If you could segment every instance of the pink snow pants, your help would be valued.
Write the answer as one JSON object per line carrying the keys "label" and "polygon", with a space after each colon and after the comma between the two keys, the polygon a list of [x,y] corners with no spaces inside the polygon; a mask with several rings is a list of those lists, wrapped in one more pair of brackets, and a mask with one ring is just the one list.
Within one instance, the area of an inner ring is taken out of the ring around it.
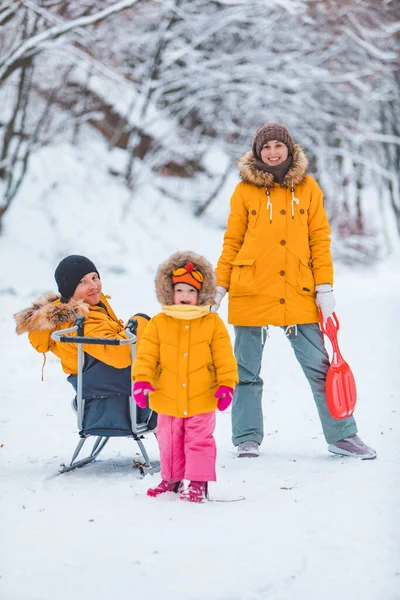
{"label": "pink snow pants", "polygon": [[160,453],[161,473],[162,480],[171,481],[179,481],[183,479],[194,481],[216,481],[215,465],[216,461],[216,445],[213,435],[215,429],[216,419],[215,411],[184,418],[174,417],[158,414],[157,439]]}

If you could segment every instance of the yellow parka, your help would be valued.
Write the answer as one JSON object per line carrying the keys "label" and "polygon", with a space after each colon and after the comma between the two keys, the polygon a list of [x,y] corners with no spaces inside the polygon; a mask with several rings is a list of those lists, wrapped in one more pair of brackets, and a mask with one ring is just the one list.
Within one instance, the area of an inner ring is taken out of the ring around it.
{"label": "yellow parka", "polygon": [[[63,371],[68,374],[77,375],[77,345],[57,342],[51,338],[51,333],[57,330],[64,329],[74,326],[77,316],[84,316],[84,336],[127,339],[123,322],[117,318],[108,301],[109,296],[101,295],[101,305],[90,306],[82,301],[72,299],[67,303],[61,303],[58,294],[48,294],[40,298],[29,307],[14,315],[17,325],[16,330],[18,334],[28,332],[31,344],[38,352],[43,353],[50,351],[60,358]],[[83,351],[102,362],[118,369],[122,369],[131,365],[131,350],[130,345],[117,346],[83,345]],[[149,321],[143,317],[134,315],[138,322],[138,339]],[[76,336],[75,332],[67,335]]]}
{"label": "yellow parka", "polygon": [[214,395],[220,384],[233,388],[238,380],[237,366],[227,329],[218,315],[209,312],[210,306],[191,306],[175,305],[163,307],[163,311],[152,318],[145,330],[134,362],[132,375],[135,381],[145,381],[151,383],[156,391],[150,394],[150,407],[158,413],[183,418],[216,410],[217,401]]}
{"label": "yellow parka", "polygon": [[216,270],[218,285],[229,289],[228,321],[232,324],[241,326],[288,325],[318,322],[319,318],[315,300],[315,286],[324,283],[333,284],[333,269],[330,251],[330,229],[324,208],[322,192],[315,180],[307,174],[307,160],[300,146],[295,143],[292,164],[282,184],[274,184],[273,175],[257,169],[252,153],[248,152],[238,163],[242,180],[236,187],[231,199],[231,207],[221,255]]}

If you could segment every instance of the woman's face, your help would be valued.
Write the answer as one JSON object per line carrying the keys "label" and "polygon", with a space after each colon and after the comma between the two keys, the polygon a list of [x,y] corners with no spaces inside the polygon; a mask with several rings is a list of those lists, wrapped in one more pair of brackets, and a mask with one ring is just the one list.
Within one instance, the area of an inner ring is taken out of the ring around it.
{"label": "woman's face", "polygon": [[261,158],[264,163],[269,166],[276,166],[281,164],[287,160],[288,156],[288,149],[286,145],[281,142],[277,140],[272,140],[265,143],[261,151]]}
{"label": "woman's face", "polygon": [[198,292],[195,288],[188,284],[184,283],[179,283],[174,285],[174,304],[197,305],[198,299]]}
{"label": "woman's face", "polygon": [[80,299],[92,306],[98,304],[100,301],[100,299],[102,288],[101,280],[96,272],[92,272],[84,276],[80,281],[77,286],[73,296],[74,299]]}

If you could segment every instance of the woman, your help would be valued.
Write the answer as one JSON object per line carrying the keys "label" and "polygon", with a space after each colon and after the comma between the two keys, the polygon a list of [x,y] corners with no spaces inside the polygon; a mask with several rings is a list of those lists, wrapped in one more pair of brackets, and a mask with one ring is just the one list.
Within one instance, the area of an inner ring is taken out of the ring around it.
{"label": "woman", "polygon": [[233,442],[240,457],[257,457],[263,438],[262,394],[263,382],[260,376],[262,353],[265,340],[265,325],[282,326],[311,387],[329,450],[334,453],[368,459],[376,458],[376,451],[364,444],[357,435],[357,427],[353,417],[338,421],[331,416],[327,406],[325,390],[329,359],[319,325],[319,308],[325,321],[334,310],[335,301],[332,289],[333,281],[333,268],[330,250],[330,229],[324,207],[322,192],[315,180],[307,174],[308,161],[301,147],[295,143],[289,131],[284,125],[273,123],[260,126],[255,133],[252,149],[239,160],[241,182],[237,186],[231,199],[231,207],[221,255],[216,270],[218,286],[213,310],[217,310],[224,295],[229,290],[228,321],[235,326],[235,350],[239,371],[239,383],[236,388],[232,409]]}
{"label": "woman", "polygon": [[[39,352],[46,354],[49,350],[60,359],[63,371],[68,375],[68,380],[76,390],[77,374],[77,345],[56,341],[51,338],[51,334],[57,330],[73,327],[78,316],[84,316],[84,335],[90,337],[99,337],[127,339],[123,322],[117,318],[108,301],[109,296],[102,294],[102,285],[99,273],[92,261],[81,255],[71,255],[63,259],[56,268],[55,277],[59,294],[48,294],[38,299],[29,307],[14,315],[17,325],[16,330],[19,335],[27,331],[32,346]],[[129,396],[131,392],[131,345],[112,346],[83,344],[82,348],[85,354],[83,385],[83,398],[119,396]],[[149,319],[142,315],[135,315],[138,325],[137,337],[139,338]],[[145,409],[138,417],[139,422],[148,416],[149,410]]]}

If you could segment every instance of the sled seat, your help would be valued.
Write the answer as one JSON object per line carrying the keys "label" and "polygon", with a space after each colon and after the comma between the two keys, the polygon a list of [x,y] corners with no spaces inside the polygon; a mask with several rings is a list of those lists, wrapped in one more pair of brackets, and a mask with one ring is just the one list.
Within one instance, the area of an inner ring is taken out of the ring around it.
{"label": "sled seat", "polygon": [[[133,319],[129,321],[126,331],[129,339],[103,338],[84,337],[84,317],[78,317],[73,327],[53,332],[51,338],[62,343],[73,343],[78,345],[78,360],[77,375],[68,377],[76,392],[76,396],[73,402],[73,407],[77,413],[78,426],[80,439],[69,464],[60,466],[60,473],[64,473],[93,462],[104,448],[111,437],[131,437],[138,445],[144,462],[139,461],[137,465],[142,475],[158,472],[160,468],[159,463],[150,460],[143,441],[148,434],[155,434],[157,415],[149,409],[139,409],[133,399],[132,386],[132,381],[129,376],[130,396],[125,393],[126,387],[121,386],[121,392],[111,394],[105,390],[103,394],[101,390],[93,389],[89,392],[85,385],[85,376],[89,378],[91,364],[99,362],[83,352],[82,344],[111,345],[131,345],[132,359],[135,357],[137,320]],[[77,460],[84,444],[91,437],[95,438],[92,449],[88,457]],[[75,336],[67,335],[76,332]]]}

